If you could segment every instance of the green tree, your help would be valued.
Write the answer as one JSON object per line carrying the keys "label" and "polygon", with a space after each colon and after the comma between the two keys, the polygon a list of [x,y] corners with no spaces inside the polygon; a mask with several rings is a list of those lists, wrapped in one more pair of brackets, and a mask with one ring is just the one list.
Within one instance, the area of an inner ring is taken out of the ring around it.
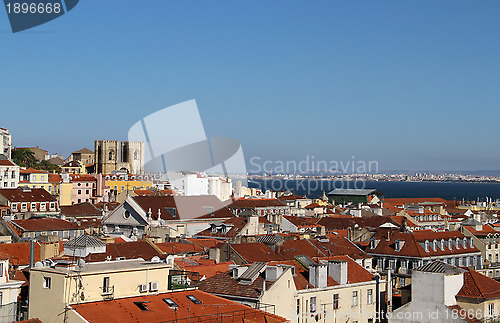
{"label": "green tree", "polygon": [[20,166],[27,167],[33,167],[38,164],[38,162],[32,150],[28,148],[24,149],[17,149],[12,152],[12,158],[15,163]]}

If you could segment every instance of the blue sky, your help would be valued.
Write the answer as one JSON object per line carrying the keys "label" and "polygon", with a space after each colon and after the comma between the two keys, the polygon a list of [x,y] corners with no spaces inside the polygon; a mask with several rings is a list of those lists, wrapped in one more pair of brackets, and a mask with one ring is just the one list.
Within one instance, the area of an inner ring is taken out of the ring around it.
{"label": "blue sky", "polygon": [[[500,111],[500,41],[499,1],[247,1],[190,0],[176,1],[157,0],[139,1],[82,0],[72,11],[60,18],[28,31],[11,34],[5,10],[0,10],[1,61],[0,66],[0,127],[10,128],[15,146],[37,145],[66,156],[72,151],[85,147],[92,148],[94,139],[126,139],[128,129],[139,119],[162,108],[196,98],[208,136],[233,136],[241,141],[247,160],[256,155],[265,160],[303,160],[309,154],[321,160],[377,160],[381,169],[452,170],[499,169],[500,151],[498,147]],[[165,128],[165,141],[176,137]]]}

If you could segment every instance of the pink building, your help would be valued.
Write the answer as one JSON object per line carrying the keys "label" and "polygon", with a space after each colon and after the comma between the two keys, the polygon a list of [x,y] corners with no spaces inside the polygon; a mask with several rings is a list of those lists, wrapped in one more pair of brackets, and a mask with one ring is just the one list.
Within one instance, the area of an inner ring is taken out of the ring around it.
{"label": "pink building", "polygon": [[97,185],[97,179],[90,175],[74,174],[70,174],[70,181],[72,184],[72,204],[78,204],[86,202],[94,203],[94,191]]}

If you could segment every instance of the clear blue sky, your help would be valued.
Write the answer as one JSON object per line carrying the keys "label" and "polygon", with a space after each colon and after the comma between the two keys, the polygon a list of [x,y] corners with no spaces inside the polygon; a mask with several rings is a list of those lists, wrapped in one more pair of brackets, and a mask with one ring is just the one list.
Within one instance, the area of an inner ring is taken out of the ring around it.
{"label": "clear blue sky", "polygon": [[[254,156],[272,160],[301,160],[312,154],[318,160],[350,160],[353,154],[357,160],[377,160],[381,169],[448,169],[453,170],[500,169],[499,131],[500,108],[500,1],[278,1],[158,0],[138,1],[82,0],[72,11],[60,18],[28,31],[11,34],[5,10],[0,10],[1,61],[0,66],[0,127],[10,128],[15,146],[37,145],[65,155],[83,147],[93,148],[94,139],[126,139],[129,127],[143,117],[159,109],[190,99],[196,98],[208,136],[228,136],[240,139],[247,159]],[[165,140],[175,136],[165,129]]]}

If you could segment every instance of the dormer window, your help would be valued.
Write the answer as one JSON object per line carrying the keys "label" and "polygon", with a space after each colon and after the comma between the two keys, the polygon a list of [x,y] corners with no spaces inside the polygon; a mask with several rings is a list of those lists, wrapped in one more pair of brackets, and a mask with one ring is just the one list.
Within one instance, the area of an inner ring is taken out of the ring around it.
{"label": "dormer window", "polygon": [[445,244],[444,239],[441,239],[440,244],[440,248],[443,252],[444,250],[444,248]]}
{"label": "dormer window", "polygon": [[467,247],[467,238],[464,237],[463,240],[463,248],[466,249]]}
{"label": "dormer window", "polygon": [[470,239],[469,237],[469,242],[470,248],[473,248],[474,246],[474,242],[472,236]]}
{"label": "dormer window", "polygon": [[429,250],[429,242],[427,239],[425,242],[425,251],[428,252]]}
{"label": "dormer window", "polygon": [[460,238],[456,238],[456,248],[459,249],[460,249]]}
{"label": "dormer window", "polygon": [[448,247],[451,251],[452,250],[453,244],[452,245],[452,241],[451,237],[448,241]]}
{"label": "dormer window", "polygon": [[433,250],[436,251],[437,249],[437,241],[435,240],[433,240],[432,245]]}
{"label": "dormer window", "polygon": [[401,240],[397,239],[395,241],[395,250],[399,252],[402,248],[404,244],[404,241],[399,241]]}
{"label": "dormer window", "polygon": [[375,239],[371,239],[370,242],[370,249],[375,249],[376,247]]}

